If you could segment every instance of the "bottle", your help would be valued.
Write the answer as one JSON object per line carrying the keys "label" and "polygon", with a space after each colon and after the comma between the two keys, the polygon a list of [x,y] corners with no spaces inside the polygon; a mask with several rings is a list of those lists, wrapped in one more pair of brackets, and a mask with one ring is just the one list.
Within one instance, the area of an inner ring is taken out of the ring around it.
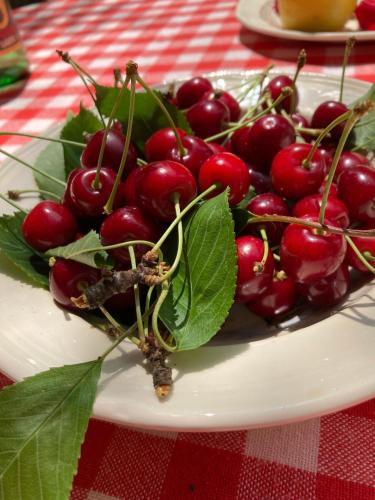
{"label": "bottle", "polygon": [[25,80],[29,74],[29,66],[25,50],[23,46],[9,5],[7,0],[0,0],[0,97],[8,94],[12,89],[16,89],[24,85]]}

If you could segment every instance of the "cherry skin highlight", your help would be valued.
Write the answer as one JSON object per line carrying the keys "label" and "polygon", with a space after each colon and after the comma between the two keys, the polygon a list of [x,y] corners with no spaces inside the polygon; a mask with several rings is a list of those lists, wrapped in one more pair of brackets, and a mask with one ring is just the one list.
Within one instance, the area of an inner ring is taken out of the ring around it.
{"label": "cherry skin highlight", "polygon": [[258,315],[265,318],[271,318],[287,312],[292,309],[296,301],[296,286],[294,280],[289,277],[279,279],[275,276],[263,294],[246,304],[249,310]]}

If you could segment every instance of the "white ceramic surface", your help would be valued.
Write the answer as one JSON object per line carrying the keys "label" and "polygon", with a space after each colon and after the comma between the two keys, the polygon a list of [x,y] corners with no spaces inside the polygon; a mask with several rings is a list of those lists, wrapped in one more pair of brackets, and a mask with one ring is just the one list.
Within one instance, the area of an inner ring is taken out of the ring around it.
{"label": "white ceramic surface", "polygon": [[[250,315],[245,308],[234,308],[223,332],[209,345],[195,351],[177,353],[170,358],[175,384],[171,398],[162,402],[157,400],[140,354],[130,345],[125,343],[105,362],[94,411],[96,417],[139,427],[177,431],[199,430],[206,431],[251,428],[293,422],[323,414],[355,404],[375,396],[375,294],[372,285],[367,285],[352,294],[345,305],[329,314],[307,315],[298,323],[298,317],[281,326],[267,327],[264,322]],[[63,311],[55,306],[49,293],[26,284],[17,270],[1,256],[0,263],[0,370],[17,380],[51,367],[93,359],[107,347],[110,341],[101,333],[77,317]],[[309,114],[320,101],[338,96],[338,79],[305,73],[299,80],[301,108]],[[0,169],[1,193],[11,188],[31,186],[32,180],[30,172],[14,162],[6,162]],[[252,73],[237,75],[222,73],[211,76],[216,86],[229,89],[252,77]],[[368,84],[347,80],[344,100],[351,102],[367,90]],[[45,145],[40,141],[32,141],[18,153],[30,163]],[[9,207],[1,203],[0,212],[9,211]],[[57,127],[49,132],[56,133]]]}
{"label": "white ceramic surface", "polygon": [[274,37],[295,40],[302,40],[310,42],[344,42],[351,36],[355,36],[357,41],[371,41],[375,40],[375,31],[361,31],[358,22],[355,18],[348,21],[342,31],[332,32],[317,32],[315,33],[282,29],[280,19],[274,9],[274,0],[239,0],[236,11],[237,18],[246,27],[260,33]]}

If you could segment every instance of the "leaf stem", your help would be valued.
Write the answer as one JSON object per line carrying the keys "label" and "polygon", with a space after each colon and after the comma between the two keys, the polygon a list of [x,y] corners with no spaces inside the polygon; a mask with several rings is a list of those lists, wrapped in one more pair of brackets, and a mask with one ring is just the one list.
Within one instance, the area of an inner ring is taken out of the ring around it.
{"label": "leaf stem", "polygon": [[[143,326],[142,312],[141,310],[139,290],[139,285],[135,283],[134,288],[135,305],[138,330],[139,337],[141,341],[145,341],[145,336]],[[133,245],[129,245],[128,248],[131,264],[132,269],[137,269],[137,264]]]}

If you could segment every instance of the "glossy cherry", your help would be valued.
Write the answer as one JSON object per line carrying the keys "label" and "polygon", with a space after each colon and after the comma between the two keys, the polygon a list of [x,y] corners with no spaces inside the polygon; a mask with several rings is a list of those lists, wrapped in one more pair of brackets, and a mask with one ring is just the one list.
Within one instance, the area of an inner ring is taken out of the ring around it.
{"label": "glossy cherry", "polygon": [[329,307],[341,301],[347,293],[349,288],[350,277],[348,267],[344,262],[333,274],[309,284],[298,284],[297,289],[298,293],[302,296],[312,305],[316,307]]}
{"label": "glossy cherry", "polygon": [[225,152],[230,152],[230,149],[228,149],[223,145],[219,144],[215,142],[207,142],[206,144],[210,149],[213,155],[214,154]]}
{"label": "glossy cherry", "polygon": [[375,169],[368,166],[359,166],[342,172],[338,179],[338,197],[343,200],[349,211],[352,221],[356,221],[366,223],[370,223],[375,221]]}
{"label": "glossy cherry", "polygon": [[125,181],[119,189],[123,190],[122,191],[122,196],[124,200],[124,204],[128,206],[138,206],[138,196],[136,190],[136,179],[138,175],[139,171],[142,167],[138,167],[129,173]]}
{"label": "glossy cherry", "polygon": [[[135,206],[126,206],[117,209],[108,216],[103,222],[100,229],[100,236],[102,245],[106,246],[134,240],[145,240],[153,242],[157,240],[158,232],[151,220],[142,213],[141,209]],[[130,264],[130,260],[129,253],[127,248],[119,248],[107,251],[118,261],[123,264]],[[137,259],[140,259],[144,253],[148,251],[148,247],[143,245],[138,245],[134,248]]]}
{"label": "glossy cherry", "polygon": [[271,191],[272,187],[271,179],[270,176],[253,168],[250,167],[249,170],[251,180],[251,184],[257,194],[266,193]]}
{"label": "glossy cherry", "polygon": [[206,78],[198,76],[199,77],[194,77],[181,84],[176,93],[176,103],[179,108],[184,109],[189,108],[200,100],[205,93],[209,91],[213,91],[213,87],[210,81]]}
{"label": "glossy cherry", "polygon": [[50,271],[49,280],[50,291],[55,301],[60,305],[70,310],[77,310],[76,306],[72,303],[71,298],[80,296],[85,288],[94,284],[101,278],[101,274],[100,270],[72,260],[57,259]]}
{"label": "glossy cherry", "polygon": [[[330,233],[319,234],[318,230],[306,226],[294,224],[290,224],[285,230],[282,237],[280,250],[281,264],[286,273],[298,282],[305,282],[310,283],[326,277],[335,272],[342,263],[345,257],[346,249],[346,241],[342,235]],[[304,215],[303,219],[312,221],[316,221],[316,218]],[[333,225],[330,221],[326,220],[325,223]]]}
{"label": "glossy cherry", "polygon": [[165,161],[153,162],[141,168],[136,178],[136,190],[139,200],[138,205],[153,218],[164,221],[172,221],[175,217],[175,207],[173,201],[173,195],[178,193],[180,205],[183,209],[197,194],[197,188],[195,180],[190,171],[183,165],[177,162],[166,160]]}
{"label": "glossy cherry", "polygon": [[[317,129],[324,129],[330,124],[337,118],[348,111],[348,107],[344,104],[338,101],[329,100],[322,103],[316,108],[313,114],[311,121],[311,127]],[[342,133],[345,126],[345,122],[342,122],[333,129],[330,133],[331,138],[336,141],[339,139]]]}
{"label": "glossy cherry", "polygon": [[365,156],[359,153],[350,151],[344,151],[340,156],[335,172],[334,178],[336,181],[341,173],[346,170],[360,166],[371,166],[370,160]]}
{"label": "glossy cherry", "polygon": [[32,208],[25,218],[22,225],[22,234],[27,243],[36,250],[43,252],[55,247],[66,245],[74,240],[77,232],[77,224],[73,215],[67,207],[55,201],[42,201]]}
{"label": "glossy cherry", "polygon": [[[291,118],[295,126],[296,127],[305,128],[309,128],[310,126],[309,122],[306,117],[302,115],[299,113],[291,113]],[[311,142],[312,137],[308,134],[302,132],[300,134],[306,142]]]}
{"label": "glossy cherry", "polygon": [[224,103],[227,107],[229,111],[230,117],[230,122],[236,122],[240,119],[241,110],[240,106],[237,100],[229,93],[223,90],[216,90],[212,92],[206,92],[202,97],[202,99],[216,99]]}
{"label": "glossy cherry", "polygon": [[[337,197],[338,191],[337,185],[335,183],[331,183],[329,194],[330,197]],[[325,179],[320,187],[319,186],[318,193],[323,194],[324,190],[326,186],[326,182]]]}
{"label": "glossy cherry", "polygon": [[[372,257],[375,257],[375,236],[370,236],[366,237],[352,237],[353,242],[362,254],[368,254]],[[359,271],[369,273],[369,270],[358,257],[349,245],[348,245],[346,257],[346,262],[354,268]],[[375,266],[375,260],[369,260],[369,263],[373,266]],[[364,227],[364,229],[369,229],[371,228]]]}
{"label": "glossy cherry", "polygon": [[265,292],[247,304],[248,309],[259,316],[266,318],[271,318],[287,312],[292,309],[296,301],[296,286],[294,280],[289,277],[278,278],[276,273]]}
{"label": "glossy cherry", "polygon": [[375,17],[375,4],[374,0],[363,0],[358,3],[355,12],[356,17],[359,23],[362,30],[369,30],[374,29]]}
{"label": "glossy cherry", "polygon": [[[247,210],[252,213],[258,215],[281,215],[285,216],[289,215],[289,209],[286,203],[281,197],[274,193],[267,193],[259,194],[252,199],[247,206]],[[259,235],[259,231],[262,227],[266,230],[269,243],[272,246],[277,245],[280,241],[283,232],[286,226],[286,224],[278,222],[259,222],[261,223],[248,224],[244,231]]]}
{"label": "glossy cherry", "polygon": [[[176,146],[176,138],[173,129],[169,127],[170,128],[163,128],[158,130],[151,135],[145,144],[144,152],[146,160],[150,162],[161,160],[168,159],[168,155],[171,149]],[[177,131],[180,137],[186,136],[187,134],[184,130],[177,128]]]}
{"label": "glossy cherry", "polygon": [[273,187],[276,192],[282,196],[292,199],[298,199],[313,193],[317,192],[324,179],[325,171],[325,162],[318,149],[314,154],[310,164],[305,166],[303,162],[308,156],[312,148],[311,144],[301,143],[295,143],[279,151],[272,162],[271,171],[271,178]]}
{"label": "glossy cherry", "polygon": [[198,137],[187,135],[185,135],[181,141],[185,151],[184,155],[181,158],[179,150],[176,144],[168,151],[163,159],[172,160],[183,164],[189,169],[197,180],[200,169],[205,160],[214,154],[211,149],[203,140]]}
{"label": "glossy cherry", "polygon": [[[96,168],[91,168],[89,169],[81,169],[72,179],[70,183],[70,198],[75,208],[81,213],[88,217],[95,217],[100,216],[103,212],[103,208],[109,197],[115,181],[116,175],[112,169],[106,168],[102,168],[100,171],[100,185],[98,189],[94,189],[93,185],[96,174]],[[115,209],[120,204],[121,194],[119,189],[114,205]]]}
{"label": "glossy cherry", "polygon": [[230,116],[227,106],[222,102],[216,99],[209,99],[207,100],[202,100],[195,104],[190,108],[188,110],[186,114],[187,119],[192,129],[197,136],[203,139],[218,134],[226,128],[229,122]]}
{"label": "glossy cherry", "polygon": [[[108,133],[102,162],[102,166],[110,168],[117,172],[120,165],[121,160],[125,144],[125,137],[121,130],[121,126],[116,125],[111,128]],[[97,167],[99,155],[104,135],[104,130],[100,130],[95,133],[87,135],[87,144],[81,155],[81,163],[84,168],[93,168]],[[137,166],[137,153],[134,145],[130,143],[128,153],[125,164],[124,176]]]}
{"label": "glossy cherry", "polygon": [[[336,197],[330,195],[327,200],[327,204],[325,210],[325,217],[331,221],[334,226],[345,228],[349,226],[350,222],[348,209],[342,201]],[[313,194],[299,200],[293,207],[293,215],[299,218],[306,215],[310,215],[315,217],[319,216],[322,199],[322,194]]]}
{"label": "glossy cherry", "polygon": [[274,260],[272,252],[269,252],[264,269],[260,272],[257,268],[263,257],[264,251],[264,244],[262,240],[253,236],[242,236],[236,239],[237,261],[238,270],[237,271],[237,285],[235,298],[236,302],[243,303],[253,300],[260,294],[266,291],[268,286],[271,284],[274,271]]}
{"label": "glossy cherry", "polygon": [[251,166],[257,169],[268,173],[273,159],[280,150],[287,147],[295,141],[295,132],[293,127],[282,115],[268,114],[258,119],[250,128],[246,128],[241,132],[232,135],[233,152],[238,155],[245,161],[251,164]]}
{"label": "glossy cherry", "polygon": [[211,197],[215,196],[228,187],[230,188],[229,199],[230,206],[235,206],[244,198],[248,191],[251,179],[247,165],[238,157],[228,152],[224,152],[212,156],[205,161],[201,167],[199,174],[199,184],[201,192],[205,190],[215,183],[220,184],[220,187],[208,195]]}
{"label": "glossy cherry", "polygon": [[[297,107],[299,99],[298,91],[294,82],[289,76],[285,75],[278,75],[271,80],[264,89],[264,93],[269,92],[271,96],[271,100],[274,101],[280,96],[284,88],[289,87],[293,89],[294,95],[285,97],[280,104],[275,108],[279,111],[284,110],[288,113],[294,112]],[[293,104],[293,97],[294,99],[294,107]]]}

